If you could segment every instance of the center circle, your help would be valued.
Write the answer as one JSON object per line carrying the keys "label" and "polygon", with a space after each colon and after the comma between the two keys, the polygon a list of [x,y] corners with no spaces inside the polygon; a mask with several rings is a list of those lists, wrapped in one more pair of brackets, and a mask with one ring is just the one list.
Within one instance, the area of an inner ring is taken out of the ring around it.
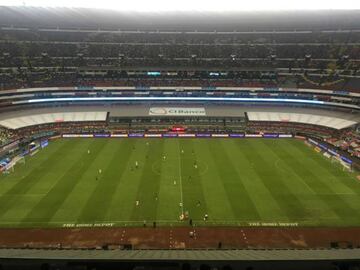
{"label": "center circle", "polygon": [[[190,158],[184,157],[186,158],[181,158],[181,168],[182,166],[181,172],[183,175],[183,170],[186,170],[187,174],[192,174],[197,171],[198,175],[203,175],[208,171],[208,167],[207,163],[201,160]],[[178,173],[179,169],[179,159],[177,158],[168,157],[164,160],[165,159],[159,159],[154,162],[152,166],[152,171],[158,175],[162,175],[161,169],[164,168],[166,172],[170,171],[174,172],[174,174]],[[184,168],[184,162],[189,163],[189,164],[188,168]]]}

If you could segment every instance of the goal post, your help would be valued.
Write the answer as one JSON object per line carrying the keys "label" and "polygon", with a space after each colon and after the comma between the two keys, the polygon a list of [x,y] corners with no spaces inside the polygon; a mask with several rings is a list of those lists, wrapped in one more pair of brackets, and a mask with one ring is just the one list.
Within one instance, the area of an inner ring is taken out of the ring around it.
{"label": "goal post", "polygon": [[26,162],[25,156],[22,156],[18,158],[20,159],[16,162],[20,164],[25,164]]}
{"label": "goal post", "polygon": [[23,156],[19,156],[15,157],[9,164],[8,163],[5,169],[4,171],[3,169],[3,173],[5,174],[9,174],[10,172],[14,172],[15,168],[15,165],[18,164],[25,164],[25,157]]}
{"label": "goal post", "polygon": [[345,162],[339,158],[334,156],[331,158],[331,162],[335,164],[337,164],[342,167],[343,172],[344,171],[353,172],[352,165],[346,162]]}

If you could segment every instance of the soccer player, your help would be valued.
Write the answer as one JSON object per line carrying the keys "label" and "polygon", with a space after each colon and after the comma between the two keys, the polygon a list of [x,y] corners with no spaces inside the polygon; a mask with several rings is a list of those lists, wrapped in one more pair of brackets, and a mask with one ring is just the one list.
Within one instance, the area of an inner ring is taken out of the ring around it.
{"label": "soccer player", "polygon": [[166,160],[166,156],[164,154],[163,158],[164,162]]}
{"label": "soccer player", "polygon": [[208,220],[208,214],[205,214],[204,217],[204,221]]}
{"label": "soccer player", "polygon": [[184,154],[184,150],[181,150],[181,153]]}
{"label": "soccer player", "polygon": [[102,172],[102,170],[100,169],[98,171],[100,175]]}
{"label": "soccer player", "polygon": [[90,154],[90,150],[88,149],[87,153]]}
{"label": "soccer player", "polygon": [[176,180],[174,180],[174,185],[176,185]]}
{"label": "soccer player", "polygon": [[139,200],[136,200],[136,206],[139,206],[140,203]]}
{"label": "soccer player", "polygon": [[138,161],[135,161],[135,167],[137,170],[138,166]]}

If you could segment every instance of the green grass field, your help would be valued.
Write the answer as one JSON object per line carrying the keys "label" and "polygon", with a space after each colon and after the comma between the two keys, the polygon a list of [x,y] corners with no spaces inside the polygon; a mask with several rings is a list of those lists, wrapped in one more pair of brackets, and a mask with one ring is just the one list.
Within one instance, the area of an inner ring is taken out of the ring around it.
{"label": "green grass field", "polygon": [[[14,172],[0,177],[0,227],[124,226],[142,226],[145,219],[149,225],[154,221],[159,225],[187,225],[189,221],[179,221],[179,214],[187,210],[196,225],[293,226],[360,226],[360,183],[353,174],[346,172],[300,141],[293,139],[87,139],[61,139],[51,142],[49,146],[32,157],[26,157],[26,164],[18,164]],[[206,212],[209,216],[208,222],[202,221]],[[137,160],[140,168],[134,168]]]}

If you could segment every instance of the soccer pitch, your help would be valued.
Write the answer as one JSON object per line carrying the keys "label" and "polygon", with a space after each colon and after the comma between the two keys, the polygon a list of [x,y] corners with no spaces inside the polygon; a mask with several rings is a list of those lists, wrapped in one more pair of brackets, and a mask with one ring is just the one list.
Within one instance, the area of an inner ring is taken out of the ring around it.
{"label": "soccer pitch", "polygon": [[[32,157],[26,157],[26,163],[16,165],[14,172],[0,177],[0,227],[76,227],[109,226],[143,226],[144,221],[149,226],[155,221],[161,226],[175,226],[188,225],[190,221],[180,221],[179,215],[186,210],[196,226],[210,225],[237,226],[360,226],[360,183],[353,174],[342,170],[338,165],[332,163],[299,140],[293,139],[137,139],[106,139],[72,138],[53,141],[48,146]],[[208,214],[208,220],[204,221],[204,214]]]}

